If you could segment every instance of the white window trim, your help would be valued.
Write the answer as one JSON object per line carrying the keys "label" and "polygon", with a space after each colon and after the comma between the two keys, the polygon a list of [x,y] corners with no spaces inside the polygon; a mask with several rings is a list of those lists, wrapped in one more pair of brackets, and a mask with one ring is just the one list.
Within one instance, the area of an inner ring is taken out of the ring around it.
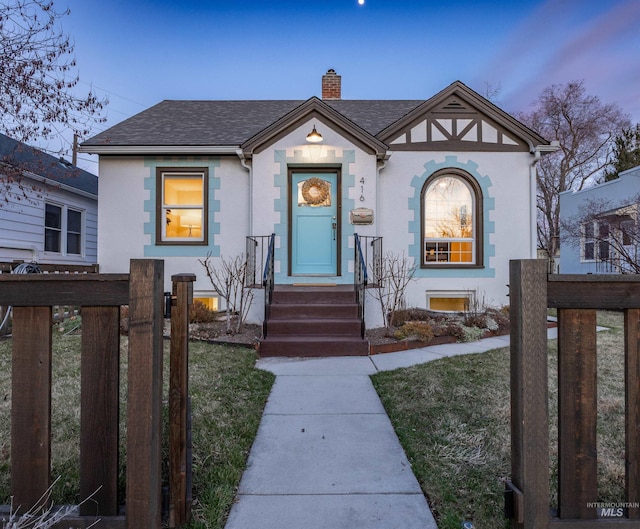
{"label": "white window trim", "polygon": [[460,311],[445,311],[433,309],[430,308],[430,302],[431,298],[453,298],[458,299],[467,297],[470,308],[473,305],[476,294],[476,290],[428,290],[425,292],[426,296],[426,304],[427,310],[440,313],[457,313]]}
{"label": "white window trim", "polygon": [[[81,208],[68,206],[64,203],[46,200],[43,212],[45,215],[43,219],[43,254],[53,256],[70,256],[74,258],[84,258],[86,255],[86,211]],[[46,223],[46,205],[57,207],[61,209],[60,248],[60,252],[49,251],[45,250],[46,238],[46,230],[52,228],[47,228]],[[67,248],[69,230],[68,229],[68,211],[74,211],[80,213],[81,217],[80,247],[80,254],[68,253]]]}

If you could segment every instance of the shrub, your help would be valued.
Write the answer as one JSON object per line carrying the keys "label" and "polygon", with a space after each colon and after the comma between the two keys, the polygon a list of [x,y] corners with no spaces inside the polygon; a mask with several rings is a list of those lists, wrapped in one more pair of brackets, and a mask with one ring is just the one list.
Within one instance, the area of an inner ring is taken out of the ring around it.
{"label": "shrub", "polygon": [[398,339],[404,340],[405,339],[414,339],[426,342],[430,341],[434,336],[432,328],[428,322],[422,321],[409,321],[403,325],[395,332],[394,336]]}
{"label": "shrub", "polygon": [[470,342],[480,340],[484,335],[484,330],[480,328],[473,326],[470,327],[466,326],[462,326],[462,331],[463,335],[461,341],[466,342]]}
{"label": "shrub", "polygon": [[494,329],[502,333],[507,333],[510,329],[510,324],[509,311],[507,306],[505,311],[503,307],[503,309],[498,310],[494,309],[487,309],[487,316],[493,320],[497,325],[497,329]]}
{"label": "shrub", "polygon": [[427,309],[415,308],[409,308],[396,311],[394,319],[395,325],[399,327],[409,321],[429,321],[431,313]]}
{"label": "shrub", "polygon": [[487,326],[487,318],[484,313],[470,312],[463,315],[463,322],[465,326],[469,327],[486,328]]}
{"label": "shrub", "polygon": [[216,320],[217,315],[216,311],[209,309],[205,304],[198,300],[194,300],[189,312],[189,317],[190,323],[207,323],[212,322]]}

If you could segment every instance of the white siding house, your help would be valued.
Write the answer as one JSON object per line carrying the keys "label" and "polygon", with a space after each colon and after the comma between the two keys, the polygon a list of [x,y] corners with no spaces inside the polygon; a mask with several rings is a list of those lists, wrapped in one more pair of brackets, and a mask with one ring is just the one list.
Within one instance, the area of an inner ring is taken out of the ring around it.
{"label": "white siding house", "polygon": [[0,184],[4,201],[0,207],[0,263],[11,263],[15,261],[33,262],[49,265],[58,265],[61,270],[66,266],[87,266],[97,264],[97,196],[98,186],[97,177],[66,162],[0,134]]}
{"label": "white siding house", "polygon": [[[171,274],[187,272],[196,273],[195,297],[214,295],[198,259],[210,254],[214,260],[244,252],[250,235],[262,242],[262,237],[275,233],[275,284],[352,284],[354,272],[354,233],[364,237],[367,253],[374,238],[382,242],[382,251],[406,256],[417,268],[407,296],[407,305],[438,310],[458,310],[474,295],[497,307],[508,302],[508,260],[536,257],[535,200],[536,163],[542,153],[550,149],[549,142],[458,81],[427,100],[341,100],[339,78],[332,69],[323,78],[323,96],[301,101],[164,101],[83,143],[80,150],[100,155],[100,186],[98,259],[102,272],[126,272],[130,258],[164,258],[167,288]],[[383,319],[371,297],[366,326],[378,326]],[[250,319],[258,323],[263,317],[259,290]],[[311,131],[321,134],[321,142],[310,142]],[[337,93],[325,88],[337,83]]]}

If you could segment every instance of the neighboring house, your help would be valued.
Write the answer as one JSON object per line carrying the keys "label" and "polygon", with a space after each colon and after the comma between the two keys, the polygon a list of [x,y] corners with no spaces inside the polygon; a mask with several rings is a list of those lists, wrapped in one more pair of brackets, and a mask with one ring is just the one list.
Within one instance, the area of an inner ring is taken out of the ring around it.
{"label": "neighboring house", "polygon": [[0,262],[9,263],[16,261],[35,262],[48,265],[57,265],[61,271],[67,266],[92,265],[97,264],[97,238],[98,180],[97,176],[73,166],[68,162],[0,134],[0,183],[2,202],[0,206]]}
{"label": "neighboring house", "polygon": [[[131,258],[164,258],[167,286],[172,273],[196,273],[195,297],[210,298],[215,296],[198,259],[232,257],[245,251],[248,236],[262,245],[264,236],[275,233],[275,284],[354,283],[354,233],[364,236],[368,253],[374,240],[382,241],[382,252],[406,256],[418,267],[407,293],[406,305],[437,310],[462,310],[474,297],[497,306],[508,303],[509,259],[536,258],[536,164],[540,154],[553,149],[545,139],[458,81],[427,100],[341,100],[341,78],[331,69],[322,78],[322,98],[312,97],[305,101],[273,100],[237,101],[163,101],[83,143],[80,151],[100,155],[100,188],[98,261],[103,272],[126,272]],[[367,326],[379,325],[382,317],[374,299],[368,297]],[[260,322],[263,308],[258,292],[250,320]],[[263,267],[259,254],[256,270]]]}
{"label": "neighboring house", "polygon": [[[561,243],[561,260],[560,269],[562,273],[637,273],[639,253],[638,199],[640,195],[640,166],[621,172],[619,178],[576,192],[568,191],[560,194]],[[587,222],[579,222],[575,219],[589,218]]]}

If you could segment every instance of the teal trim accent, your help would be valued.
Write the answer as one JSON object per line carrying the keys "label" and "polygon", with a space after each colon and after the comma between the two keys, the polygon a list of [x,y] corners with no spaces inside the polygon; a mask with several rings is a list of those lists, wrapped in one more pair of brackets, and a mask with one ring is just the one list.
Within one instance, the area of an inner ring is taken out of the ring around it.
{"label": "teal trim accent", "polygon": [[[425,172],[421,175],[415,175],[410,183],[414,190],[414,194],[408,198],[408,208],[414,212],[414,220],[409,222],[409,233],[413,234],[414,242],[409,247],[409,254],[418,265],[414,277],[419,278],[456,278],[460,277],[491,278],[495,277],[495,269],[489,265],[491,258],[495,256],[495,245],[490,242],[490,234],[495,233],[495,222],[490,220],[490,214],[495,208],[495,199],[489,195],[492,184],[490,177],[481,175],[478,171],[478,164],[470,160],[465,163],[460,162],[455,155],[446,156],[444,163],[437,163],[433,160],[424,164]],[[420,268],[422,243],[420,239],[421,229],[421,191],[427,179],[436,172],[448,168],[457,168],[465,171],[475,178],[480,186],[483,196],[483,216],[484,268]]]}
{"label": "teal trim accent", "polygon": [[[349,197],[349,189],[355,187],[356,175],[350,172],[350,164],[355,163],[355,150],[344,150],[341,156],[337,156],[335,150],[328,150],[321,163],[310,162],[308,157],[303,156],[302,150],[294,150],[293,156],[287,156],[285,150],[275,150],[274,155],[274,161],[280,165],[280,171],[274,175],[274,187],[280,188],[280,198],[274,199],[274,211],[280,214],[280,221],[274,227],[274,232],[280,241],[280,246],[276,248],[274,258],[279,264],[279,270],[276,274],[275,281],[281,284],[326,281],[347,284],[353,282],[353,273],[349,271],[349,263],[352,259],[353,249],[349,247],[349,240],[354,236],[354,226],[348,222],[348,212],[355,207],[355,200]],[[325,164],[341,165],[341,181],[342,207],[340,211],[342,232],[341,243],[341,276],[322,277],[304,276],[288,276],[288,269],[288,169],[290,164],[296,164],[312,171],[314,165],[321,167]]]}
{"label": "teal trim accent", "polygon": [[[220,233],[220,225],[215,220],[215,213],[220,211],[220,201],[215,198],[216,192],[220,187],[220,178],[215,175],[215,168],[221,166],[218,158],[200,157],[179,158],[169,157],[147,157],[144,162],[145,167],[149,167],[149,173],[144,182],[144,188],[150,192],[148,199],[144,201],[144,211],[149,213],[149,222],[144,223],[144,233],[150,237],[151,244],[145,245],[144,250],[144,256],[150,258],[173,257],[204,257],[209,253],[215,257],[221,255],[220,247],[214,243],[215,235]],[[156,209],[156,170],[159,167],[207,167],[209,176],[208,181],[208,246],[195,246],[165,245],[159,246],[155,245]]]}

